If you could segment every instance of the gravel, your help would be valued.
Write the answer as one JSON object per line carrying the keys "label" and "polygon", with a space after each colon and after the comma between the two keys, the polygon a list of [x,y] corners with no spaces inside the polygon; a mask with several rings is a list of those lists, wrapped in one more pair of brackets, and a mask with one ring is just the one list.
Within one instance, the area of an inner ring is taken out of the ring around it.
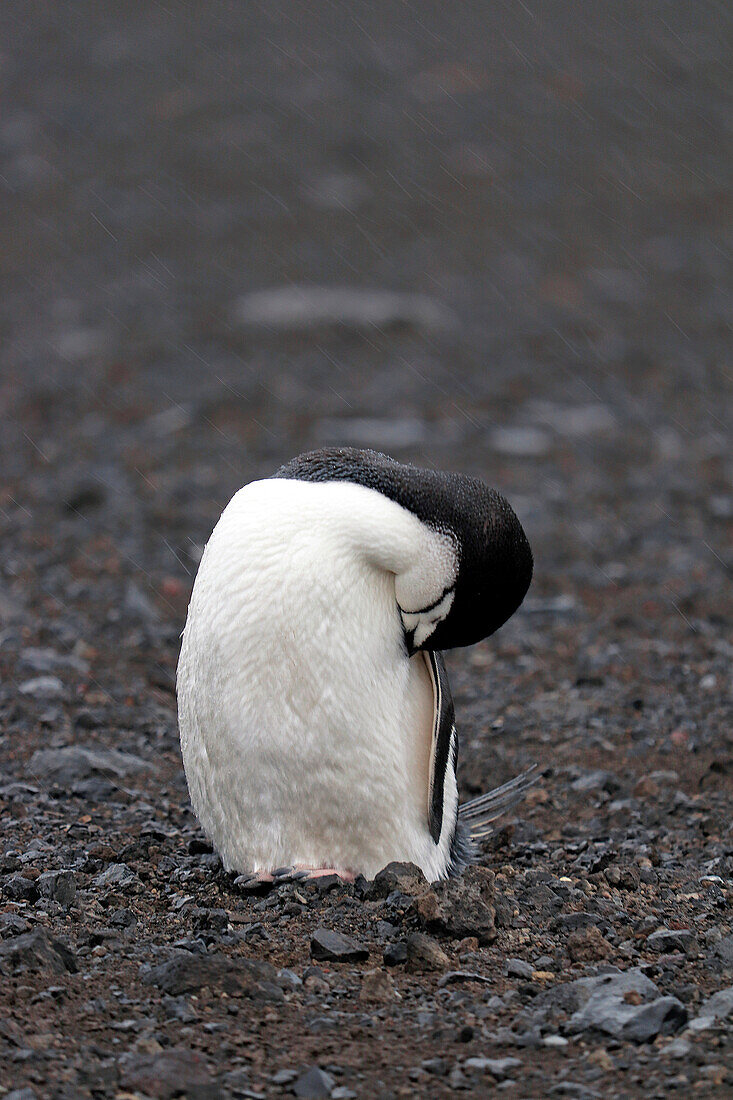
{"label": "gravel", "polygon": [[[323,5],[117,5],[80,0],[74,5],[3,5],[0,430],[0,1092],[27,1100],[105,1100],[124,1095],[291,1096],[302,1079],[334,1098],[488,1095],[599,1097],[729,1095],[733,1086],[733,911],[731,637],[730,251],[724,5],[626,0],[522,4]],[[473,473],[501,489],[515,506],[534,548],[536,574],[524,608],[492,639],[446,657],[457,710],[460,797],[467,799],[538,763],[543,779],[483,843],[479,868],[459,882],[432,887],[415,868],[390,865],[372,883],[310,882],[285,872],[274,885],[227,874],[193,817],[182,773],[175,715],[175,666],[192,580],[210,531],[231,494],[303,450],[329,442],[374,443],[404,461]],[[311,957],[324,932],[347,940],[346,956]]]}

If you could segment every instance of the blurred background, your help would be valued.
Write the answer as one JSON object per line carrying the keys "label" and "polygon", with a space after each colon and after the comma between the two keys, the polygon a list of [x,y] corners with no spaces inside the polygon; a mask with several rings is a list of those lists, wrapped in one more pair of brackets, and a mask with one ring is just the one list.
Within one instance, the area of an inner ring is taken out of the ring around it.
{"label": "blurred background", "polygon": [[464,738],[462,782],[469,791],[533,759],[575,777],[579,768],[647,769],[658,754],[675,756],[694,781],[730,757],[729,684],[731,521],[730,387],[731,383],[729,7],[716,0],[329,3],[129,2],[23,3],[7,0],[2,6],[0,162],[2,556],[0,602],[7,766],[39,744],[69,742],[80,704],[105,710],[87,737],[105,739],[115,727],[164,730],[172,771],[178,773],[172,677],[190,586],[209,531],[233,491],[302,450],[328,443],[374,446],[404,461],[477,473],[506,494],[522,518],[536,555],[536,578],[524,608],[496,639],[450,658]]}

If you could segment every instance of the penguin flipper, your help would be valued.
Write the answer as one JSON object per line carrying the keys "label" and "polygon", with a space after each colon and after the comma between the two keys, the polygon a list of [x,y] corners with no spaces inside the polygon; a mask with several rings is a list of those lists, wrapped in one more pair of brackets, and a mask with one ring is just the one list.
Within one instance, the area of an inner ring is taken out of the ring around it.
{"label": "penguin flipper", "polygon": [[451,766],[455,772],[457,753],[457,740],[454,707],[445,665],[441,653],[437,651],[422,651],[433,684],[434,710],[428,800],[428,827],[435,845],[439,843],[443,827],[445,782],[447,770]]}

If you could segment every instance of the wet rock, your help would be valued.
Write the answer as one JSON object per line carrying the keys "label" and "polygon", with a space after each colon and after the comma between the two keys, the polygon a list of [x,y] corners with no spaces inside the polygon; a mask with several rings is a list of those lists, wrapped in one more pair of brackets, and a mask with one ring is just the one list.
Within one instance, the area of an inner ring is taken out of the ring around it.
{"label": "wet rock", "polygon": [[606,939],[602,935],[597,927],[591,925],[573,932],[568,937],[566,943],[566,949],[571,961],[579,963],[599,961],[612,955],[613,949]]}
{"label": "wet rock", "polygon": [[378,968],[366,971],[362,976],[360,995],[360,1001],[389,1004],[394,1002],[397,998],[393,980],[389,973],[383,969]]}
{"label": "wet rock", "polygon": [[149,769],[150,765],[139,757],[112,749],[92,749],[77,744],[63,748],[37,750],[32,756],[28,770],[31,775],[44,778],[61,786],[69,786],[79,781],[97,777],[108,778],[110,774],[117,778],[123,778],[136,772]]}
{"label": "wet rock", "polygon": [[496,937],[494,904],[494,875],[484,867],[469,867],[461,878],[434,884],[431,889],[417,897],[412,905],[421,927],[432,933],[458,939],[475,936],[481,945],[491,943]]}
{"label": "wet rock", "polygon": [[174,1047],[150,1054],[133,1051],[122,1056],[119,1061],[120,1084],[125,1090],[143,1094],[153,1100],[171,1100],[185,1092],[185,1096],[191,1100],[220,1100],[221,1090],[208,1071],[204,1058],[196,1052],[184,1048]]}
{"label": "wet rock", "polygon": [[367,947],[348,936],[321,926],[313,933],[310,946],[311,957],[320,961],[347,962],[356,962],[366,960],[369,956],[369,951]]}
{"label": "wet rock", "polygon": [[566,984],[566,992],[572,992],[583,1005],[568,1019],[567,1028],[569,1032],[598,1030],[622,1039],[637,1042],[651,1041],[659,1034],[670,1035],[679,1030],[687,1020],[687,1012],[683,1004],[674,997],[660,997],[657,986],[638,969],[622,972],[612,972]]}
{"label": "wet rock", "polygon": [[395,891],[408,896],[417,896],[429,890],[429,885],[421,869],[414,864],[410,863],[392,862],[377,873],[367,892],[367,899],[372,900],[386,898]]}
{"label": "wet rock", "polygon": [[143,982],[156,986],[172,996],[196,992],[205,986],[222,990],[230,996],[240,995],[258,1000],[273,1001],[283,1001],[283,992],[277,985],[277,973],[274,967],[266,961],[227,957],[218,953],[203,955],[193,954],[187,951],[177,951],[164,962],[152,966],[144,964],[140,972]]}
{"label": "wet rock", "polygon": [[681,951],[688,955],[696,955],[699,947],[695,934],[689,929],[680,929],[676,930],[663,928],[649,935],[645,942],[647,948],[653,952],[666,954]]}
{"label": "wet rock", "polygon": [[0,942],[0,970],[12,973],[24,971],[42,971],[47,970],[55,974],[76,973],[77,967],[75,954],[68,946],[50,935],[42,927],[32,931]]}
{"label": "wet rock", "polygon": [[312,1066],[299,1076],[292,1086],[291,1090],[294,1095],[305,1100],[322,1100],[331,1096],[335,1083],[334,1078],[328,1073],[316,1066]]}
{"label": "wet rock", "polygon": [[40,896],[52,900],[65,907],[71,906],[76,896],[76,882],[73,871],[68,870],[46,871],[40,875],[36,881],[36,885]]}
{"label": "wet rock", "polygon": [[422,970],[433,971],[446,970],[450,965],[450,960],[437,941],[422,933],[413,933],[406,938],[406,945],[408,968],[414,971]]}
{"label": "wet rock", "polygon": [[365,290],[349,287],[285,286],[248,294],[239,299],[233,310],[233,321],[239,328],[277,333],[305,332],[326,328],[337,328],[359,331],[405,327],[430,331],[448,330],[456,326],[456,318],[445,306],[423,295],[382,290]]}

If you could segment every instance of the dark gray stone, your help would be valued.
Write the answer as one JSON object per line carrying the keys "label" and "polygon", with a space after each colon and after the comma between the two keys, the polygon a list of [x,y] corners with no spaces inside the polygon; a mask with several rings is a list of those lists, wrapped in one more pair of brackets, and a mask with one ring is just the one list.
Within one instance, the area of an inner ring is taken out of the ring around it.
{"label": "dark gray stone", "polygon": [[42,927],[35,930],[4,941],[0,944],[0,968],[8,970],[13,973],[26,970],[31,971],[48,970],[57,974],[68,972],[75,973],[77,969],[75,954],[67,945],[52,937]]}
{"label": "dark gray stone", "polygon": [[366,895],[368,899],[373,900],[387,897],[394,892],[410,896],[415,896],[424,892],[428,889],[429,885],[421,869],[414,864],[401,862],[392,862],[378,872],[369,887]]}
{"label": "dark gray stone", "polygon": [[683,929],[675,930],[662,928],[649,935],[645,941],[647,948],[657,953],[670,953],[680,951],[686,954],[696,954],[698,950],[698,942],[693,932],[689,929]]}
{"label": "dark gray stone", "polygon": [[228,957],[218,953],[203,955],[193,954],[187,951],[177,951],[164,963],[141,967],[141,977],[144,982],[156,986],[172,996],[195,992],[205,986],[222,990],[230,996],[241,995],[255,999],[270,1001],[283,1001],[283,992],[276,986],[277,972],[271,964],[262,960],[252,960]]}
{"label": "dark gray stone", "polygon": [[415,898],[412,907],[422,928],[432,933],[458,939],[475,936],[481,944],[491,943],[496,938],[494,900],[494,874],[483,867],[474,866],[467,869],[461,878],[436,883],[426,892]]}
{"label": "dark gray stone", "polygon": [[76,782],[94,777],[109,778],[122,778],[137,771],[147,769],[151,766],[138,756],[111,749],[90,748],[79,745],[75,745],[62,748],[37,750],[33,755],[27,770],[33,777],[40,777],[63,786],[69,786]]}
{"label": "dark gray stone", "polygon": [[591,1030],[598,1030],[622,1039],[638,1042],[650,1041],[659,1034],[674,1034],[687,1021],[687,1012],[683,1004],[674,997],[660,997],[657,986],[638,969],[623,972],[611,972],[565,984],[567,991],[574,994],[580,1005],[567,1022],[567,1029],[570,1033]]}
{"label": "dark gray stone", "polygon": [[52,900],[65,907],[71,906],[76,896],[76,882],[73,871],[68,870],[47,871],[40,875],[36,882],[40,896]]}
{"label": "dark gray stone", "polygon": [[369,956],[369,951],[367,947],[348,936],[321,926],[313,934],[311,939],[310,950],[311,957],[319,961],[352,962],[365,961]]}
{"label": "dark gray stone", "polygon": [[306,1070],[294,1083],[291,1090],[295,1096],[308,1100],[322,1100],[331,1096],[335,1083],[334,1079],[331,1075],[314,1065]]}
{"label": "dark gray stone", "polygon": [[506,963],[507,975],[526,979],[530,979],[534,970],[533,966],[525,961],[517,958],[509,958]]}
{"label": "dark gray stone", "polygon": [[183,1093],[191,1100],[220,1100],[221,1090],[208,1071],[202,1054],[183,1048],[172,1047],[153,1054],[143,1054],[133,1050],[119,1059],[120,1083],[125,1090],[138,1092],[154,1100],[171,1100]]}

